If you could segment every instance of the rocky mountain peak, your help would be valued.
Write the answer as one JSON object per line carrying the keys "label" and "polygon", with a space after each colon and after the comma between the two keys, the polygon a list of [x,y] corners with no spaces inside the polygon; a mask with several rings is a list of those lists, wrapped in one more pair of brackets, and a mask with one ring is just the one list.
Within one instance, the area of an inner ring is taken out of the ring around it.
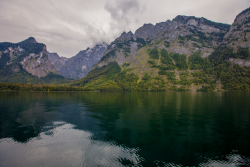
{"label": "rocky mountain peak", "polygon": [[108,44],[104,42],[103,43],[97,44],[92,48],[95,49],[99,49],[103,47],[106,47],[107,49]]}
{"label": "rocky mountain peak", "polygon": [[122,33],[120,37],[116,39],[116,41],[129,40],[133,39],[134,38],[134,34],[130,31],[128,33],[124,32]]}
{"label": "rocky mountain peak", "polygon": [[7,72],[17,73],[20,72],[20,65],[28,72],[34,76],[41,77],[45,77],[48,73],[52,72],[53,73],[57,73],[55,68],[48,59],[48,53],[45,45],[36,41],[35,38],[31,37],[19,43],[0,43],[0,52],[2,51],[6,54],[2,55],[4,56],[4,60],[0,59],[3,69],[5,70],[9,68],[12,69]]}
{"label": "rocky mountain peak", "polygon": [[34,37],[29,37],[29,38],[21,42],[27,42],[34,43],[38,43]]}
{"label": "rocky mountain peak", "polygon": [[151,49],[155,47],[161,49],[165,48],[169,52],[188,55],[192,54],[199,51],[203,57],[209,56],[213,51],[213,47],[220,45],[223,40],[224,35],[229,31],[230,25],[221,23],[214,22],[202,17],[200,18],[191,16],[177,15],[172,21],[168,20],[165,22],[161,22],[154,25],[152,24],[145,24],[141,27],[136,30],[134,34],[131,32],[123,32],[120,37],[113,41],[106,51],[103,58],[100,61],[97,66],[100,67],[106,65],[110,62],[116,61],[120,66],[126,62],[132,63],[134,61],[134,57],[140,52],[146,52],[144,51],[139,51],[142,47],[147,47],[147,49]]}
{"label": "rocky mountain peak", "polygon": [[194,19],[192,20],[197,20],[199,19],[193,16],[192,16],[179,15],[175,17],[172,21],[175,21],[180,23],[185,24],[189,21],[187,20]]}
{"label": "rocky mountain peak", "polygon": [[146,39],[148,37],[148,33],[149,34],[153,31],[154,27],[154,25],[152,24],[144,24],[144,25],[136,30],[134,35],[135,35],[136,38],[141,38]]}
{"label": "rocky mountain peak", "polygon": [[69,58],[64,57],[60,57],[57,53],[49,53],[48,51],[48,57],[49,61],[53,64],[57,71],[61,70],[60,69],[65,63]]}
{"label": "rocky mountain peak", "polygon": [[59,70],[58,70],[60,74],[67,78],[74,79],[78,79],[82,78],[87,75],[87,74],[92,68],[101,58],[106,50],[108,45],[108,44],[104,42],[102,43],[96,44],[93,48],[89,48],[89,47],[85,50],[80,51],[78,54],[70,58],[66,61],[65,62]]}
{"label": "rocky mountain peak", "polygon": [[179,15],[172,20],[177,22],[180,23],[181,23],[188,26],[194,26],[202,29],[202,27],[207,26],[209,26],[215,28],[219,30],[227,31],[230,27],[230,25],[228,24],[214,22],[207,19],[203,17],[199,18],[194,16],[189,16]]}

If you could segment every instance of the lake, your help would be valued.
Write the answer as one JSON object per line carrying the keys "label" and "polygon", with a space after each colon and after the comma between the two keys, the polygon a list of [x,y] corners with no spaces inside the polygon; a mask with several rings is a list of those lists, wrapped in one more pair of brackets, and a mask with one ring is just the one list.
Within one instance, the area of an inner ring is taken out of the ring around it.
{"label": "lake", "polygon": [[52,167],[72,166],[103,167],[143,166],[147,167],[162,166],[220,166],[224,167],[239,166],[250,166],[250,93],[236,92],[203,93],[199,92],[172,92],[122,93],[81,92],[0,92],[0,167],[54,166]]}

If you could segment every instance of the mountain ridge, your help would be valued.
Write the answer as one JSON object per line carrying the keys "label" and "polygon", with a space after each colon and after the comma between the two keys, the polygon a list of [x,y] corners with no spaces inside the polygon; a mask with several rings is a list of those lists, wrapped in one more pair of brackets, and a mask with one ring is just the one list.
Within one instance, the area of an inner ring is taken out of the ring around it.
{"label": "mountain ridge", "polygon": [[[113,89],[119,91],[155,91],[178,90],[249,90],[249,86],[250,82],[248,82],[249,67],[240,67],[249,64],[249,60],[250,56],[249,51],[249,30],[248,21],[250,17],[250,10],[247,9],[239,14],[232,25],[214,22],[204,18],[199,18],[192,16],[184,16],[178,15],[172,20],[155,24],[145,24],[136,30],[134,34],[131,32],[124,32],[109,45],[104,55],[86,77],[72,84],[74,86],[81,86],[95,90],[110,91]],[[234,34],[235,25],[244,27],[235,32],[239,40],[232,44],[232,39],[230,34]],[[240,77],[234,73],[240,69]],[[230,40],[226,40],[227,35]],[[237,79],[241,79],[240,83]],[[242,39],[246,40],[242,42]]]}
{"label": "mountain ridge", "polygon": [[[214,22],[202,17],[177,15],[174,19],[154,24],[145,24],[138,28],[134,33],[130,32],[124,32],[110,44],[103,43],[79,52],[71,58],[65,58],[61,57],[55,53],[47,53],[46,45],[38,43],[35,38],[31,37],[17,44],[9,43],[0,43],[0,74],[3,72],[6,78],[10,74],[17,74],[23,70],[40,78],[45,78],[48,74],[50,79],[59,74],[71,79],[80,79],[69,85],[82,87],[86,90],[115,91],[211,91],[238,90],[250,90],[250,54],[249,50],[250,44],[250,7],[237,15],[232,25]],[[41,73],[42,69],[53,69],[45,71]]]}
{"label": "mountain ridge", "polygon": [[17,43],[13,43],[7,42],[0,43],[0,77],[1,75],[0,81],[7,82],[12,82],[35,83],[47,83],[51,82],[55,83],[59,81],[65,83],[66,81],[63,77],[59,75],[55,68],[51,63],[48,58],[48,54],[47,50],[46,45],[42,44],[43,43],[38,43],[34,37],[30,37],[23,41]]}
{"label": "mountain ridge", "polygon": [[85,50],[83,50],[79,51],[76,55],[70,58],[66,58],[60,57],[56,54],[49,54],[49,58],[54,66],[56,67],[58,72],[63,76],[66,78],[71,79],[80,79],[84,77],[101,58],[106,50],[108,44],[104,43],[98,44],[96,44],[93,48],[89,48],[89,47]]}

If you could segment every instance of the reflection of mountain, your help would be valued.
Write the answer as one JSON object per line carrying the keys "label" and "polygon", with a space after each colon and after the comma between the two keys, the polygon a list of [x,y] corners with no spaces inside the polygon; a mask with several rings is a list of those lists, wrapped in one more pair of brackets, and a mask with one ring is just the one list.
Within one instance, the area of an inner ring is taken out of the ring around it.
{"label": "reflection of mountain", "polygon": [[[48,110],[43,103],[38,101],[39,97],[32,97],[32,94],[27,93],[21,94],[23,93],[3,93],[2,91],[1,95],[2,99],[1,100],[0,110],[2,111],[1,115],[0,128],[1,128],[0,132],[0,138],[6,138],[10,137],[19,142],[26,143],[30,139],[38,136],[41,131],[41,129],[49,120],[53,119],[53,115],[50,115],[50,113],[46,112]],[[42,94],[37,94],[40,95]]]}
{"label": "reflection of mountain", "polygon": [[[237,150],[235,153],[249,158],[249,153],[250,145],[248,141],[250,137],[249,124],[250,113],[246,110],[250,108],[248,94],[236,93],[231,94],[195,93],[130,93],[117,93],[81,92],[68,93],[64,92],[37,93],[23,92],[7,93],[9,92],[0,92],[0,110],[5,112],[0,113],[0,138],[12,138],[17,141],[22,142],[26,142],[30,139],[38,136],[42,132],[52,132],[55,128],[64,124],[55,125],[54,122],[63,122],[74,125],[74,129],[90,133],[92,142],[110,143],[126,148],[138,148],[136,153],[146,160],[140,163],[142,166],[155,166],[156,160],[160,165],[164,162],[171,162],[185,166],[195,166],[201,163],[205,163],[209,159],[215,160],[226,155],[230,155],[233,150]],[[134,165],[124,159],[121,159],[120,162]]]}

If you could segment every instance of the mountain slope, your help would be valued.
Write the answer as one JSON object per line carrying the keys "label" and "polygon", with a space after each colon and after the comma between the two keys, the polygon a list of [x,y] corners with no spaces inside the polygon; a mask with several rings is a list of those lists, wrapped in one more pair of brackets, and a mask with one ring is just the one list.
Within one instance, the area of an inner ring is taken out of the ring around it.
{"label": "mountain slope", "polygon": [[86,50],[80,51],[77,55],[70,58],[66,60],[64,64],[59,68],[58,72],[62,75],[67,78],[74,79],[80,79],[87,75],[88,72],[92,69],[93,65],[94,65],[99,62],[99,61],[105,52],[108,45],[105,43],[101,43],[103,44],[98,44],[92,48],[87,48]]}
{"label": "mountain slope", "polygon": [[[153,49],[155,46],[160,49],[165,48],[169,52],[188,55],[200,51],[203,57],[207,57],[209,55],[213,52],[213,47],[218,46],[222,42],[224,34],[230,29],[230,25],[220,23],[216,23],[208,20],[204,18],[200,18],[184,16],[178,16],[171,21],[169,19],[168,21],[156,24],[155,26],[151,24],[145,24],[140,28],[136,30],[135,35],[130,32],[124,33],[111,44],[108,48],[104,56],[98,65],[99,67],[106,64],[111,61],[115,60],[121,65],[125,62],[132,62],[135,56],[143,52],[144,55],[145,49]],[[110,55],[115,52],[114,56]]]}
{"label": "mountain slope", "polygon": [[34,37],[31,37],[19,43],[10,43],[6,42],[0,43],[0,81],[7,82],[13,82],[36,83],[49,83],[52,78],[51,76],[58,79],[63,81],[64,79],[63,77],[58,75],[58,73],[55,68],[48,59],[48,53],[45,45],[36,41]]}
{"label": "mountain slope", "polygon": [[237,48],[238,47],[244,47],[242,48],[250,47],[250,7],[242,12],[235,18],[234,22],[230,28],[230,29],[226,34],[224,38],[223,42],[231,47]]}
{"label": "mountain slope", "polygon": [[[238,23],[242,28],[239,34],[244,34],[249,23],[244,20],[249,20],[250,12],[248,9],[236,17],[235,21],[232,26],[225,24],[212,22],[204,18],[200,18],[184,16],[178,16],[171,21],[169,20],[165,22],[154,25],[150,24],[145,24],[133,34],[132,32],[124,33],[108,46],[107,50],[104,55],[92,71],[84,78],[72,84],[100,90],[112,90],[135,91],[141,91],[190,90],[249,90],[249,77],[250,71],[248,67],[243,67],[230,65],[230,61],[236,58],[243,58],[246,62],[249,57],[249,51],[248,44],[249,40],[247,37],[243,47],[241,40],[235,41],[235,45],[240,47],[233,48],[231,44],[233,27]],[[116,69],[118,65],[122,70],[118,71],[109,78],[105,72],[112,67]],[[238,70],[239,74],[234,73]]]}
{"label": "mountain slope", "polygon": [[57,53],[49,53],[48,51],[48,57],[51,63],[52,63],[58,72],[60,69],[65,63],[69,58],[64,57],[60,57]]}

